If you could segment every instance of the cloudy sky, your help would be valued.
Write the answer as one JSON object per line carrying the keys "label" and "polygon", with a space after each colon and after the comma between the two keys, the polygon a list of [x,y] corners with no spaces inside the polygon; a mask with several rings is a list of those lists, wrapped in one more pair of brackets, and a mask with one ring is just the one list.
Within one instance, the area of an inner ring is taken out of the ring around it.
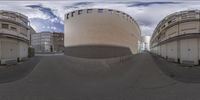
{"label": "cloudy sky", "polygon": [[133,17],[136,20],[140,27],[143,35],[147,35],[151,36],[153,31],[160,20],[162,19],[169,14],[175,12],[183,10],[187,10],[200,9],[200,2],[196,1],[173,1],[175,0],[169,1],[163,1],[153,0],[155,1],[150,0],[146,1],[138,0],[139,1],[133,0],[124,0],[122,3],[122,0],[108,0],[110,1],[102,0],[82,0],[52,1],[39,1],[35,0],[37,1],[0,1],[0,6],[1,10],[8,10],[15,11],[19,12],[28,16],[31,23],[31,25],[37,32],[46,31],[54,31],[63,32],[64,30],[64,14],[73,10],[75,10],[85,8],[110,8],[119,10],[127,13]]}

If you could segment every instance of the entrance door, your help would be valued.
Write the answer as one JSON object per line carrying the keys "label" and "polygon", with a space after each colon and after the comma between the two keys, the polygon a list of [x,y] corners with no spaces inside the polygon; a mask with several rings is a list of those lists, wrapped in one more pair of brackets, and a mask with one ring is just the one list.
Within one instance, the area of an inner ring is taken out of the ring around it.
{"label": "entrance door", "polygon": [[184,39],[186,40],[181,40],[180,43],[180,50],[181,52],[180,57],[181,63],[183,63],[196,64],[194,65],[198,64],[198,46],[197,39]]}
{"label": "entrance door", "polygon": [[12,40],[8,39],[3,39],[1,42],[2,49],[1,47],[2,51],[2,59],[15,59],[16,61],[18,53],[17,41]]}
{"label": "entrance door", "polygon": [[171,42],[167,43],[167,54],[168,60],[176,62],[178,61],[177,54],[178,53],[177,50],[177,41],[173,41],[175,42]]}

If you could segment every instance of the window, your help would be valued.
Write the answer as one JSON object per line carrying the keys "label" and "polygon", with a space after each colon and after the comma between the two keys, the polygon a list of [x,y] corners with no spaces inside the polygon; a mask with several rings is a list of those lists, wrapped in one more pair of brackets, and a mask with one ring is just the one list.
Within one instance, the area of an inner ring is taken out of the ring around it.
{"label": "window", "polygon": [[171,21],[168,21],[168,25],[169,24],[173,21],[169,20]]}
{"label": "window", "polygon": [[164,24],[161,28],[161,29],[165,28],[165,26]]}
{"label": "window", "polygon": [[15,20],[16,19],[16,15],[11,13],[7,15],[8,17]]}
{"label": "window", "polygon": [[128,16],[124,13],[123,12],[123,17],[126,18]]}
{"label": "window", "polygon": [[128,15],[125,16],[128,18],[130,18],[130,16]]}
{"label": "window", "polygon": [[16,20],[16,17],[14,16],[10,16],[10,18]]}
{"label": "window", "polygon": [[7,29],[8,29],[9,25],[7,24],[2,24],[2,28]]}
{"label": "window", "polygon": [[92,9],[87,9],[87,13],[91,13],[92,11]]}
{"label": "window", "polygon": [[132,22],[131,16],[129,16],[129,20]]}
{"label": "window", "polygon": [[120,11],[116,11],[117,13],[115,14],[119,15],[120,13]]}
{"label": "window", "polygon": [[11,30],[16,31],[17,31],[17,28],[15,27],[10,27]]}
{"label": "window", "polygon": [[26,25],[28,25],[27,19],[21,17],[20,19],[22,22],[23,23]]}
{"label": "window", "polygon": [[181,16],[182,19],[189,19],[196,18],[196,14],[194,13],[183,13]]}
{"label": "window", "polygon": [[68,20],[69,18],[69,12],[66,17]]}
{"label": "window", "polygon": [[78,15],[82,14],[82,11],[84,10],[78,10]]}
{"label": "window", "polygon": [[112,13],[113,13],[113,10],[109,9],[108,11]]}
{"label": "window", "polygon": [[188,11],[188,13],[195,13],[195,10],[190,10],[192,11]]}
{"label": "window", "polygon": [[103,13],[103,9],[98,9],[98,13]]}
{"label": "window", "polygon": [[73,17],[75,12],[72,12],[71,15],[71,17]]}
{"label": "window", "polygon": [[3,16],[7,16],[8,14],[4,12],[5,13],[2,13]]}

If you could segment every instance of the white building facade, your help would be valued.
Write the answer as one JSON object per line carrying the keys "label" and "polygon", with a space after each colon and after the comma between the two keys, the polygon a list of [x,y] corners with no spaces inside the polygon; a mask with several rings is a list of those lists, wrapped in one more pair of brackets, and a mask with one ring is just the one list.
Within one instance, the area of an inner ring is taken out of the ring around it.
{"label": "white building facade", "polygon": [[142,36],[141,49],[143,51],[150,51],[150,41],[151,37],[149,36]]}
{"label": "white building facade", "polygon": [[200,60],[200,15],[200,11],[198,10],[190,10],[186,11],[183,11],[174,13],[166,17],[159,23],[154,31],[153,35],[151,39],[151,52],[163,57],[170,61],[181,63],[183,64],[198,65]]}
{"label": "white building facade", "polygon": [[5,64],[9,62],[10,61],[19,61],[23,60],[23,59],[28,57],[28,48],[30,44],[29,21],[27,16],[21,14],[16,12],[0,10],[0,58],[1,64]]}
{"label": "white building facade", "polygon": [[[130,49],[131,53],[135,54],[139,52],[138,48],[139,44],[138,43],[141,39],[141,33],[139,27],[133,18],[129,15],[121,11],[114,10],[110,9],[83,9],[74,11],[71,12],[66,14],[65,17],[64,42],[65,50],[65,54],[73,54],[88,55],[86,54],[82,54],[88,52],[88,54],[99,56],[106,55],[113,55],[118,53],[119,54],[123,52],[124,52],[121,48],[122,52],[120,51],[120,47],[122,48],[126,48]],[[77,52],[75,51],[78,50]]]}
{"label": "white building facade", "polygon": [[39,32],[41,33],[36,33],[31,35],[32,40],[31,41],[32,46],[35,50],[36,53],[42,53],[49,52],[53,52],[53,38],[52,40],[53,33],[51,32]]}

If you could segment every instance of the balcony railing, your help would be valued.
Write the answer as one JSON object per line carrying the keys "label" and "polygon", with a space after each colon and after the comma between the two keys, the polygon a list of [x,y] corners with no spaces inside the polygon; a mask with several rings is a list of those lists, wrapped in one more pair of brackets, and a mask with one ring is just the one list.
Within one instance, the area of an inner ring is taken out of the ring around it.
{"label": "balcony railing", "polygon": [[26,23],[22,21],[22,20],[18,18],[14,18],[7,16],[0,15],[0,18],[1,20],[12,21],[16,23],[22,24],[22,25],[27,27],[28,26],[28,22]]}
{"label": "balcony railing", "polygon": [[22,38],[26,40],[29,40],[30,38],[27,33],[27,36],[22,35],[18,32],[10,30],[4,29],[0,29],[0,36],[2,34],[6,34],[12,36],[13,37],[17,37],[15,38],[19,37]]}

